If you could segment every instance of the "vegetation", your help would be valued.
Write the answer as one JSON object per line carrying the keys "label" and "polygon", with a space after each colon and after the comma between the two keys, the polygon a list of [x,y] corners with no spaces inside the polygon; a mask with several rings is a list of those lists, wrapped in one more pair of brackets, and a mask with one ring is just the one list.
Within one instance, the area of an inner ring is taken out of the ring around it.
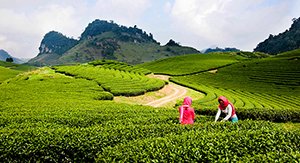
{"label": "vegetation", "polygon": [[12,63],[14,61],[12,57],[8,57],[10,58],[6,58],[6,62],[8,62]]}
{"label": "vegetation", "polygon": [[[203,99],[194,101],[194,105],[199,114],[212,115],[216,115],[215,110],[217,107],[217,98],[222,95],[228,97],[234,104],[237,110],[240,119],[249,119],[268,120],[278,122],[285,122],[290,121],[299,122],[300,109],[297,103],[300,93],[300,73],[299,60],[300,50],[297,50],[281,54],[275,57],[268,57],[268,55],[258,53],[242,52],[222,54],[214,53],[210,53],[207,55],[194,55],[175,57],[150,63],[139,65],[140,67],[147,68],[156,73],[164,73],[172,76],[170,79],[171,81],[191,88],[207,94]],[[216,65],[219,61],[226,66]],[[208,71],[213,67],[214,71]],[[227,59],[231,56],[232,60]],[[206,61],[203,57],[207,57]],[[195,72],[195,68],[198,70]]]}
{"label": "vegetation", "polygon": [[25,71],[27,71],[35,69],[35,67],[26,65],[22,65],[9,62],[6,62],[0,61],[0,84],[6,80],[10,78],[14,77],[19,74]]}
{"label": "vegetation", "polygon": [[78,43],[78,41],[74,39],[70,38],[68,38],[62,34],[58,32],[54,31],[51,31],[46,34],[41,42],[41,46],[39,48],[39,54],[48,53],[52,53],[61,55],[74,46]]}
{"label": "vegetation", "polygon": [[[298,105],[299,97],[299,51],[293,51],[275,56],[261,59],[260,54],[236,53],[220,53],[187,55],[183,57],[177,57],[137,66],[133,66],[110,60],[100,60],[80,65],[66,66],[44,67],[34,71],[26,72],[5,80],[0,85],[0,162],[258,162],[296,162],[300,160],[300,136],[299,123],[290,123],[299,121],[300,109]],[[203,92],[207,95],[202,99],[193,101],[193,106],[197,112],[197,117],[194,125],[183,126],[178,123],[178,108],[154,108],[146,106],[117,103],[112,101],[116,91],[130,90],[132,88],[145,89],[149,86],[154,88],[163,81],[151,80],[144,75],[150,73],[145,67],[151,67],[152,63],[166,70],[158,70],[154,65],[153,72],[159,71],[163,73],[176,74],[171,79],[173,81]],[[236,111],[240,120],[235,125],[229,122],[219,123],[213,122],[216,111],[216,98],[220,95],[225,95],[237,107]],[[162,66],[169,64],[173,67],[173,71]],[[203,72],[214,68],[218,71]],[[185,71],[179,70],[178,65],[182,66]]]}
{"label": "vegetation", "polygon": [[104,20],[95,19],[92,23],[89,23],[89,24],[81,35],[81,40],[86,39],[88,39],[95,36],[100,35],[107,32],[112,32],[119,36],[120,37],[122,41],[133,41],[135,40],[139,42],[156,42],[153,38],[152,34],[149,35],[145,32],[135,26],[134,27],[130,27],[120,26],[117,24],[111,21],[112,22],[108,22]]}
{"label": "vegetation", "polygon": [[180,46],[179,43],[175,42],[174,40],[170,39],[168,43],[167,42],[166,46]]}
{"label": "vegetation", "polygon": [[245,58],[235,54],[236,53],[212,53],[208,54],[198,54],[188,55],[173,57],[168,58],[159,60],[154,62],[150,62],[139,65],[137,66],[148,69],[157,74],[178,75],[184,75],[197,73],[209,70],[212,70],[218,67],[219,67],[232,64],[239,61],[241,59],[245,59]]}
{"label": "vegetation", "polygon": [[55,72],[63,73],[68,75],[95,81],[105,90],[109,92],[116,96],[131,96],[140,95],[150,91],[158,90],[162,88],[165,84],[165,82],[161,80],[157,79],[151,78],[146,77],[144,73],[149,73],[144,71],[145,69],[138,68],[134,68],[131,66],[125,64],[119,63],[115,64],[113,61],[107,62],[102,62],[96,61],[89,64],[91,65],[69,66],[58,66],[53,68],[57,71]]}
{"label": "vegetation", "polygon": [[0,84],[4,81],[15,76],[20,73],[20,71],[14,70],[0,66],[0,75],[1,73],[0,78]]}
{"label": "vegetation", "polygon": [[254,51],[267,53],[270,54],[277,54],[288,51],[294,50],[300,48],[300,17],[297,19],[293,19],[293,23],[290,28],[284,32],[274,36],[271,33],[268,38],[262,42],[258,44]]}
{"label": "vegetation", "polygon": [[152,33],[148,34],[144,31],[140,29],[135,25],[134,27],[127,27],[116,24],[112,21],[108,22],[103,20],[96,20],[89,24],[81,35],[80,41],[65,37],[60,33],[53,31],[47,33],[42,41],[39,49],[40,51],[39,55],[27,62],[32,65],[39,66],[59,65],[64,64],[84,63],[96,60],[100,60],[104,59],[115,60],[132,64],[138,64],[172,56],[176,56],[186,54],[199,53],[199,51],[193,48],[180,46],[179,43],[177,46],[169,45],[162,46],[154,39]]}
{"label": "vegetation", "polygon": [[215,47],[217,48],[209,48],[204,51],[204,53],[219,52],[236,52],[241,51],[239,49],[226,47],[227,48],[222,49],[224,48]]}

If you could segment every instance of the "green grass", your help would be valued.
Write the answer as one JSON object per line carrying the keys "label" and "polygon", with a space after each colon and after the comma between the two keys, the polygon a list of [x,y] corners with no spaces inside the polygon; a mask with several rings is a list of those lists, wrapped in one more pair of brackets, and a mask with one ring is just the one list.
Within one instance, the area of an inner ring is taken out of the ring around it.
{"label": "green grass", "polygon": [[0,84],[6,80],[10,78],[14,77],[19,74],[26,71],[30,71],[35,69],[35,67],[26,65],[24,64],[18,64],[7,62],[0,61]]}
{"label": "green grass", "polygon": [[89,81],[85,79],[76,79],[60,74],[56,73],[50,68],[45,67],[31,72],[21,74],[14,78],[7,80],[0,85],[1,92],[3,92],[0,97],[2,102],[13,98],[14,102],[21,101],[37,101],[47,99],[52,100],[52,98],[57,98],[63,100],[82,99],[93,99],[97,100],[106,99],[113,99],[113,95],[110,93],[105,91],[94,81]]}
{"label": "green grass", "polygon": [[1,73],[0,78],[0,83],[2,83],[4,81],[17,75],[22,72],[20,71],[14,70],[0,66],[0,75]]}
{"label": "green grass", "polygon": [[197,54],[180,56],[167,58],[153,62],[145,63],[137,66],[147,69],[148,69],[157,74],[178,75],[186,75],[209,70],[217,68],[223,66],[232,64],[237,62],[241,59],[246,59],[236,54],[227,53],[223,54],[224,53],[210,53],[208,54]]}
{"label": "green grass", "polygon": [[0,66],[15,70],[22,71],[30,71],[36,69],[36,67],[27,65],[25,64],[18,64],[6,62],[0,61]]}

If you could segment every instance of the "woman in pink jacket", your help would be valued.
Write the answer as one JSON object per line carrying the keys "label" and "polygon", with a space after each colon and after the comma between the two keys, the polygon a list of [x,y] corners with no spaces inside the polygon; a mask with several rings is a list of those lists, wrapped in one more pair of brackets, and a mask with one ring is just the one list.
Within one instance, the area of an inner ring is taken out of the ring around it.
{"label": "woman in pink jacket", "polygon": [[184,104],[179,107],[179,122],[182,124],[192,124],[194,123],[195,115],[194,109],[191,107],[192,101],[193,100],[189,97],[185,97],[183,103]]}
{"label": "woman in pink jacket", "polygon": [[226,97],[222,96],[221,95],[218,99],[219,104],[218,109],[218,111],[215,117],[215,123],[218,120],[221,113],[222,112],[226,114],[227,114],[225,118],[222,120],[220,121],[226,121],[230,119],[232,123],[238,122],[238,117],[237,117],[235,109],[232,103],[230,103]]}

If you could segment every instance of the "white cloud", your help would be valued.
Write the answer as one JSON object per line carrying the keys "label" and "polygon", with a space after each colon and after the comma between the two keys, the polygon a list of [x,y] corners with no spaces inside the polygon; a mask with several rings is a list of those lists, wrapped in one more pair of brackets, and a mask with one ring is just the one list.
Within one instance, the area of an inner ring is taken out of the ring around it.
{"label": "white cloud", "polygon": [[97,18],[103,18],[107,20],[114,20],[116,23],[128,26],[131,26],[137,22],[141,17],[144,11],[151,6],[150,0],[137,0],[139,1],[133,0],[125,0],[127,1],[121,0],[114,0],[110,1],[104,0],[97,0],[92,12],[96,19]]}
{"label": "white cloud", "polygon": [[[252,50],[257,44],[259,42],[266,38],[270,32],[282,32],[282,30],[288,28],[285,23],[281,23],[288,20],[288,12],[293,5],[292,1],[283,1],[269,4],[268,0],[241,0],[237,1],[229,0],[191,0],[187,1],[183,0],[176,0],[172,12],[174,22],[178,28],[184,29],[194,34],[198,39],[198,45],[202,43],[204,48],[205,47],[216,44],[222,47],[233,46],[247,50]],[[181,38],[187,42],[189,38]]]}
{"label": "white cloud", "polygon": [[165,1],[155,0],[130,0],[126,1],[122,0],[45,0],[28,0],[24,1],[16,0],[1,0],[0,13],[0,49],[6,50],[15,57],[35,57],[38,53],[38,48],[41,41],[46,33],[52,30],[58,31],[69,37],[78,38],[88,24],[97,19],[108,20],[112,20],[121,25],[130,26],[136,25],[144,30],[148,33],[154,34],[154,38],[158,38],[158,42],[166,42],[170,39],[180,42],[183,45],[192,46],[200,50],[215,45],[222,47],[228,46],[239,48],[245,50],[251,50],[261,41],[267,38],[269,34],[277,34],[290,27],[292,18],[298,18],[300,14],[300,4],[299,0],[282,1],[278,0],[205,0],[169,0]]}
{"label": "white cloud", "polygon": [[1,41],[0,48],[7,50],[12,55],[16,57],[35,57],[38,53],[38,47],[44,35],[51,30],[57,31],[69,37],[78,38],[88,24],[89,23],[96,19],[113,20],[119,24],[133,26],[140,18],[145,9],[147,9],[150,5],[149,0],[141,0],[137,1],[131,0],[127,1],[119,0],[114,0],[110,1],[102,0],[89,1],[81,0],[67,0],[63,1],[59,0],[53,0],[49,1],[43,0],[28,0],[24,1],[14,0],[1,0],[0,13],[0,29],[2,37],[6,38],[5,42]]}

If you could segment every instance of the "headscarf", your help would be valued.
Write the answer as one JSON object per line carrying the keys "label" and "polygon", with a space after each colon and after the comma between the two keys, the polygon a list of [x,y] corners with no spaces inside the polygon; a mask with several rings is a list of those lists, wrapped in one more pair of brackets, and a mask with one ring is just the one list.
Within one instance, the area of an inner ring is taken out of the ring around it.
{"label": "headscarf", "polygon": [[186,105],[190,107],[192,103],[192,98],[190,97],[185,97],[183,103],[183,105]]}
{"label": "headscarf", "polygon": [[229,102],[227,98],[223,96],[220,96],[218,99],[218,101],[223,101],[223,104],[220,103],[219,106],[220,109],[223,110],[228,106]]}

